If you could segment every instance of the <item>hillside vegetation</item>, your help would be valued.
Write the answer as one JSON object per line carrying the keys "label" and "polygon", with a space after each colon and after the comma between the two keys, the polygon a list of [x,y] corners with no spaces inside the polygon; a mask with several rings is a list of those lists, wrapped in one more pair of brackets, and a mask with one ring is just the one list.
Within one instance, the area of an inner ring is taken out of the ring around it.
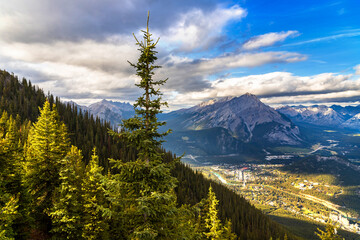
{"label": "hillside vegetation", "polygon": [[[1,211],[0,220],[2,224],[1,233],[4,239],[47,239],[53,236],[64,240],[64,234],[72,234],[77,239],[83,238],[88,239],[94,235],[103,239],[121,239],[132,234],[126,229],[140,227],[137,233],[146,232],[147,228],[140,222],[136,223],[127,221],[124,217],[115,214],[121,206],[113,201],[116,196],[118,186],[112,184],[119,176],[116,168],[109,164],[109,158],[120,159],[122,163],[133,162],[138,158],[137,150],[110,136],[108,132],[110,125],[71,105],[62,103],[59,98],[48,95],[25,79],[20,82],[16,76],[5,71],[0,71],[0,111],[2,115],[1,142],[1,196],[0,203]],[[207,196],[210,183],[219,202],[218,215],[223,225],[223,232],[229,232],[229,224],[224,224],[230,219],[232,223],[232,230],[242,239],[282,239],[286,236],[290,239],[296,239],[293,235],[252,206],[244,199],[225,187],[204,179],[201,174],[192,171],[189,167],[177,161],[171,169],[172,176],[176,177],[175,200],[177,213],[173,222],[169,222],[169,232],[156,233],[165,235],[173,232],[175,239],[194,239],[209,230],[205,223],[207,207],[209,203]],[[171,166],[175,158],[170,152],[161,156],[164,164]],[[64,220],[72,224],[69,231],[65,231]],[[50,144],[51,150],[42,148],[46,144]],[[47,123],[51,128],[43,128]],[[45,129],[49,132],[41,133]]]}

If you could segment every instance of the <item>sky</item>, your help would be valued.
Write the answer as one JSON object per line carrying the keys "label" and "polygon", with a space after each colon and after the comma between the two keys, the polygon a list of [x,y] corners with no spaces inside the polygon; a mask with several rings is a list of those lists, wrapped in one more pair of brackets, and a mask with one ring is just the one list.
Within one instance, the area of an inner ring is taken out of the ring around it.
{"label": "sky", "polygon": [[103,99],[133,103],[141,93],[135,85],[139,79],[127,61],[136,62],[139,56],[133,35],[142,38],[141,30],[146,28],[147,11],[150,11],[150,31],[155,39],[160,38],[157,48],[158,54],[157,64],[163,66],[155,72],[154,80],[169,78],[166,84],[161,88],[170,110],[188,107],[213,98],[242,95],[248,92],[257,95],[263,102],[272,106],[282,105],[335,104],[347,105],[360,103],[360,3],[356,0],[305,0],[299,1],[277,0],[241,0],[237,1],[199,0],[61,0],[57,1],[41,0],[0,0],[0,69],[6,70],[26,79],[66,101],[72,100],[81,105],[87,105]]}

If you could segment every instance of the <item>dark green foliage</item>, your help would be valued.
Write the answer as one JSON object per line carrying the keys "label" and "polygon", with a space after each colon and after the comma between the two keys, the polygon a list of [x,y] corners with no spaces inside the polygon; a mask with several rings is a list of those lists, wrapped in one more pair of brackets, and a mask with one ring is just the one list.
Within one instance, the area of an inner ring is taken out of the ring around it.
{"label": "dark green foliage", "polygon": [[9,200],[0,206],[0,239],[5,240],[7,240],[14,239],[15,233],[13,230],[13,224],[17,216],[18,201],[19,200],[11,196],[10,198],[6,196],[2,195],[2,200],[3,202],[6,197]]}
{"label": "dark green foliage", "polygon": [[94,148],[92,157],[89,164],[86,169],[84,180],[81,187],[82,194],[83,214],[83,230],[82,235],[83,239],[94,240],[100,239],[104,240],[109,239],[108,232],[108,224],[107,220],[104,216],[103,211],[107,204],[104,187],[102,182],[103,178],[102,172],[103,168],[99,166],[99,159]]}
{"label": "dark green foliage", "polygon": [[59,121],[57,111],[50,108],[50,103],[46,101],[43,108],[41,109],[40,116],[37,121],[30,130],[26,148],[26,154],[24,184],[27,187],[31,197],[31,203],[30,203],[32,215],[38,222],[40,228],[45,231],[49,230],[49,212],[52,206],[52,200],[55,189],[59,186],[60,182],[59,176],[60,166],[60,162],[65,156],[69,149],[69,142],[67,136],[67,131],[65,125]]}
{"label": "dark green foliage", "polygon": [[60,178],[61,184],[57,190],[54,200],[53,207],[50,213],[52,221],[52,227],[53,239],[70,239],[74,240],[81,239],[82,235],[84,206],[83,205],[83,192],[81,188],[84,180],[84,166],[82,159],[81,151],[76,148],[77,147],[72,146],[70,151],[65,158],[60,161]]}
{"label": "dark green foliage", "polygon": [[[42,108],[47,98],[51,106],[54,102],[61,121],[65,122],[67,127],[71,144],[79,147],[82,152],[85,162],[91,158],[93,146],[96,147],[100,160],[101,165],[107,170],[108,166],[108,158],[129,158],[136,159],[132,150],[128,150],[112,138],[108,133],[108,129],[111,128],[109,123],[102,121],[98,118],[93,116],[87,112],[84,112],[73,105],[68,103],[62,103],[59,98],[56,98],[52,95],[46,96],[42,90],[35,86],[25,79],[19,80],[18,77],[0,69],[0,112],[6,110],[8,114],[14,116],[19,115],[19,122],[24,123],[28,120],[32,122],[36,121],[40,113],[39,108]],[[121,148],[123,151],[119,151]]]}
{"label": "dark green foliage", "polygon": [[165,125],[165,122],[158,121],[157,114],[162,112],[160,108],[163,105],[167,106],[167,103],[161,101],[161,96],[162,94],[159,89],[155,89],[164,84],[167,80],[162,80],[156,81],[152,79],[154,69],[160,68],[161,67],[154,64],[157,59],[155,50],[157,42],[154,43],[149,32],[149,17],[148,15],[147,27],[146,31],[143,31],[143,41],[138,41],[134,34],[134,36],[139,47],[140,55],[137,64],[130,63],[136,70],[137,74],[141,79],[140,84],[135,84],[145,92],[139,97],[134,105],[135,115],[134,117],[123,121],[122,126],[123,130],[118,136],[123,139],[132,147],[137,149],[138,153],[138,158],[146,163],[152,162],[156,164],[162,162],[162,153],[158,151],[163,141],[161,138],[169,134],[170,130],[163,133],[158,132],[158,128]]}
{"label": "dark green foliage", "polygon": [[21,179],[23,171],[23,146],[25,139],[24,135],[27,131],[27,127],[24,125],[20,125],[20,121],[18,117],[15,119],[6,112],[3,112],[0,119],[0,201],[0,234],[1,238],[10,237],[15,237],[20,238],[26,235],[25,230],[28,220],[25,208],[26,200],[24,196],[26,192],[21,183]]}
{"label": "dark green foliage", "polygon": [[[17,217],[18,200],[16,190],[19,190],[17,182],[16,160],[18,160],[17,150],[19,150],[18,143],[18,138],[16,135],[18,134],[16,124],[12,116],[9,117],[7,113],[4,111],[0,119],[0,170],[1,168],[0,177],[0,239],[12,239],[15,235],[13,227],[14,222]],[[18,189],[13,189],[14,186]]]}
{"label": "dark green foliage", "polygon": [[121,225],[126,239],[170,239],[176,237],[179,233],[176,228],[177,220],[176,196],[174,191],[176,179],[171,176],[170,168],[171,164],[162,160],[164,153],[160,151],[163,136],[167,135],[169,131],[161,133],[157,130],[166,123],[157,121],[157,114],[161,112],[160,107],[167,104],[161,101],[161,91],[157,87],[164,84],[166,80],[155,81],[151,78],[154,74],[153,70],[160,67],[153,64],[157,58],[155,48],[157,42],[152,41],[148,26],[145,32],[143,31],[143,41],[139,41],[135,38],[139,47],[140,55],[137,64],[130,63],[136,70],[137,74],[141,79],[140,83],[136,85],[144,91],[143,95],[139,97],[134,106],[135,112],[135,117],[123,121],[122,125],[122,131],[119,133],[112,132],[113,135],[125,141],[129,147],[137,150],[137,159],[134,161],[114,161],[113,174],[110,178],[117,186],[109,188],[109,196],[117,196],[112,199],[113,203],[111,208],[114,213],[121,211],[124,219],[128,219],[128,222]]}

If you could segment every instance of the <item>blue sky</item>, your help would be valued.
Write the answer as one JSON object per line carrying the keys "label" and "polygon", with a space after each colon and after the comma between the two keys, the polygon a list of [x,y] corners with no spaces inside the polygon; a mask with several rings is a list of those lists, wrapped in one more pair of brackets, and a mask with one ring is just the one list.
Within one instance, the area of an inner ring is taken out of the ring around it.
{"label": "blue sky", "polygon": [[360,104],[360,3],[351,0],[325,1],[244,0],[240,1],[193,0],[110,0],[96,1],[80,0],[74,1],[22,0],[0,1],[0,67],[28,79],[65,100],[73,100],[80,104],[88,104],[103,99],[133,102],[140,93],[134,85],[139,80],[126,60],[136,61],[138,55],[132,33],[140,36],[140,30],[145,27],[147,11],[150,10],[150,28],[155,37],[160,37],[158,48],[159,63],[164,67],[155,73],[157,78],[170,78],[163,90],[164,96],[172,109],[190,106],[212,98],[241,95],[250,92],[260,97],[262,101],[270,105],[293,104]]}
{"label": "blue sky", "polygon": [[[252,1],[248,1],[246,5],[249,12],[247,19],[251,27],[251,35],[258,35],[268,32],[278,32],[286,30],[295,30],[299,32],[299,36],[288,40],[277,48],[286,51],[296,51],[309,56],[308,61],[300,62],[296,64],[287,65],[282,69],[301,75],[319,74],[319,73],[331,71],[339,72],[348,71],[355,65],[359,63],[359,58],[355,53],[360,47],[360,15],[358,15],[360,8],[360,3],[356,1]],[[254,14],[250,14],[253,10]]]}

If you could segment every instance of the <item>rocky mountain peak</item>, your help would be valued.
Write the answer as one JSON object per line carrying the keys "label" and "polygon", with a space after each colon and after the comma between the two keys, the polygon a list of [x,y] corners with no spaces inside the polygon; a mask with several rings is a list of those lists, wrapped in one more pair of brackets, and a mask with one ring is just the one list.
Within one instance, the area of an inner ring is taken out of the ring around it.
{"label": "rocky mountain peak", "polygon": [[217,98],[211,99],[207,101],[205,101],[201,103],[194,107],[204,107],[220,103],[229,101],[235,97],[223,97],[221,98]]}
{"label": "rocky mountain peak", "polygon": [[[296,144],[300,142],[299,129],[275,110],[261,102],[255,95],[248,93],[241,96],[216,99],[208,101],[191,108],[173,113],[173,116],[181,117],[182,114],[186,114],[188,118],[178,124],[184,129],[192,130],[207,129],[218,127],[224,128],[228,130],[236,137],[248,142],[252,140],[256,131],[266,135],[265,138],[273,142],[279,141],[285,144]],[[259,130],[263,128],[267,130]]]}
{"label": "rocky mountain peak", "polygon": [[97,116],[102,119],[109,121],[115,126],[116,126],[121,123],[122,119],[126,119],[131,117],[134,115],[134,111],[133,106],[129,103],[119,102],[106,100],[106,99],[101,100],[101,101],[91,104],[88,108],[91,113]]}
{"label": "rocky mountain peak", "polygon": [[253,98],[255,99],[258,99],[257,96],[251,93],[248,92],[243,95],[241,96]]}
{"label": "rocky mountain peak", "polygon": [[343,123],[342,126],[342,127],[347,128],[353,129],[360,130],[360,113],[358,114],[357,114]]}

